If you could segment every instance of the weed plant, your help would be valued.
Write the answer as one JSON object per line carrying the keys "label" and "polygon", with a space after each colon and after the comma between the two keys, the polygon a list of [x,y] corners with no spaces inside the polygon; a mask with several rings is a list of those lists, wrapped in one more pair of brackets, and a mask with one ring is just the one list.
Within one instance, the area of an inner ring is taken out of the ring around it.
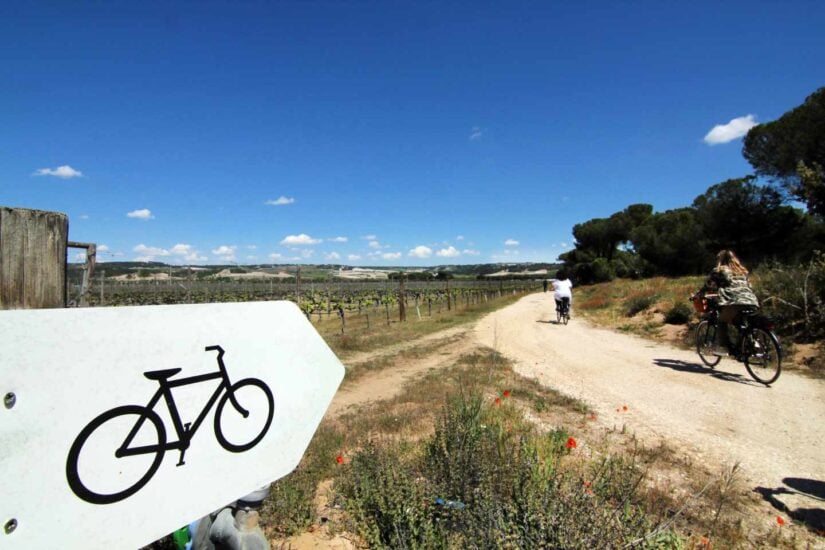
{"label": "weed plant", "polygon": [[640,504],[639,487],[644,475],[633,459],[606,457],[593,463],[576,457],[575,442],[563,429],[540,434],[521,419],[521,413],[508,404],[496,406],[486,404],[480,392],[464,389],[449,399],[436,421],[434,433],[414,450],[397,443],[368,444],[358,452],[336,483],[357,532],[371,548],[606,548],[630,545],[638,547],[679,547],[659,545],[663,539],[658,532],[648,540],[654,528]]}

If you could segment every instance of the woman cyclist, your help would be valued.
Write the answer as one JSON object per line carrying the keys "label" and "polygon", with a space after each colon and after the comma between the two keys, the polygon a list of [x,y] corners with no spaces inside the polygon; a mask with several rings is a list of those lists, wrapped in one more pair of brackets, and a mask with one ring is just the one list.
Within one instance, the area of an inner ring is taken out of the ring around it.
{"label": "woman cyclist", "polygon": [[716,333],[716,355],[736,355],[736,347],[730,343],[728,332],[728,324],[735,321],[744,309],[759,307],[758,299],[751,288],[748,281],[748,271],[733,252],[729,250],[721,250],[717,255],[717,264],[710,274],[708,279],[703,287],[702,292],[716,292],[718,296],[719,313],[718,326]]}

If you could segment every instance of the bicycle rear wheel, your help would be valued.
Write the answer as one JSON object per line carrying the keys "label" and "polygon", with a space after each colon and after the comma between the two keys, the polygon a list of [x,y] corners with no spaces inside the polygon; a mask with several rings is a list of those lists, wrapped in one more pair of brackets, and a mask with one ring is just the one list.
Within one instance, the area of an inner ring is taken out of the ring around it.
{"label": "bicycle rear wheel", "polygon": [[743,340],[742,351],[746,368],[750,375],[757,381],[766,385],[773,383],[779,376],[781,372],[781,350],[777,337],[770,332],[755,327]]}
{"label": "bicycle rear wheel", "polygon": [[[69,486],[78,497],[92,504],[111,504],[127,498],[145,486],[157,471],[165,454],[166,432],[160,417],[152,410],[142,406],[128,405],[114,408],[101,414],[84,427],[72,444],[66,461],[66,475]],[[138,427],[128,449],[122,441]],[[121,451],[128,452],[121,455]]]}
{"label": "bicycle rear wheel", "polygon": [[712,368],[716,366],[720,361],[721,357],[713,354],[716,326],[710,324],[706,319],[697,325],[696,334],[696,350],[702,361],[706,365]]}

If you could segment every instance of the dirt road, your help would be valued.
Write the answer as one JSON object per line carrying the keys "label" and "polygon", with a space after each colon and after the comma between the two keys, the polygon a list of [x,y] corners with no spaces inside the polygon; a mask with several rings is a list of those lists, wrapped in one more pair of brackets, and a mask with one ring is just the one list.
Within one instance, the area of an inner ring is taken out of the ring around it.
{"label": "dirt road", "polygon": [[484,318],[476,326],[475,335],[480,343],[494,348],[514,361],[516,371],[585,401],[596,411],[600,422],[626,427],[645,439],[662,438],[687,450],[694,456],[723,464],[740,462],[751,487],[778,488],[784,484],[822,487],[825,483],[825,383],[785,371],[773,386],[766,387],[752,380],[742,364],[726,358],[713,370],[704,367],[695,353],[655,343],[639,338],[596,328],[575,317],[567,326],[556,325],[551,294],[534,294]]}

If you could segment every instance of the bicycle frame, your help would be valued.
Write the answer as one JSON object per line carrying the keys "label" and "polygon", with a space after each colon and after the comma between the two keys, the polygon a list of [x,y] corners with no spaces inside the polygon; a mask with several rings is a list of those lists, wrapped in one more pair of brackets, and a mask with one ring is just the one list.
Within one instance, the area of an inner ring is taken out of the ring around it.
{"label": "bicycle frame", "polygon": [[[184,378],[172,381],[165,379],[157,380],[160,386],[145,407],[146,411],[152,411],[163,396],[170,413],[178,440],[169,442],[162,445],[147,445],[135,447],[129,447],[146,419],[145,414],[140,417],[121,445],[115,453],[116,458],[157,452],[162,449],[166,450],[177,449],[183,451],[187,449],[194,435],[221,394],[225,390],[229,391],[231,384],[223,360],[224,350],[219,346],[207,346],[204,351],[218,351],[217,361],[220,369],[212,373]],[[194,384],[214,379],[221,379],[221,381],[194,422],[183,424],[172,393],[172,388]],[[250,414],[235,399],[234,394],[230,393],[229,398],[233,406],[246,418]]]}

